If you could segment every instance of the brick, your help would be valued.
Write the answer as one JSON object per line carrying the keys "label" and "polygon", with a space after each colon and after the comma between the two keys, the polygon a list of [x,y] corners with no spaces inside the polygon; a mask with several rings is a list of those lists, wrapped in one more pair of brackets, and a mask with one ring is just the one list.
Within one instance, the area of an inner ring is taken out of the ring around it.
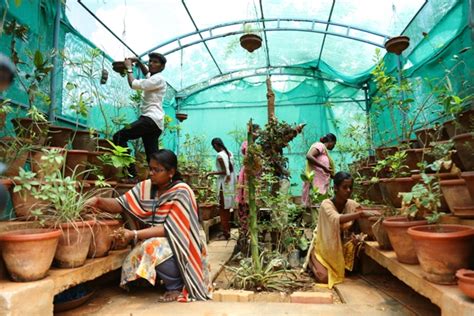
{"label": "brick", "polygon": [[290,295],[290,299],[291,303],[315,304],[332,304],[333,302],[333,297],[332,293],[318,292],[295,292]]}
{"label": "brick", "polygon": [[252,291],[234,290],[218,290],[213,293],[213,300],[217,301],[226,302],[247,302],[252,301],[254,293]]}

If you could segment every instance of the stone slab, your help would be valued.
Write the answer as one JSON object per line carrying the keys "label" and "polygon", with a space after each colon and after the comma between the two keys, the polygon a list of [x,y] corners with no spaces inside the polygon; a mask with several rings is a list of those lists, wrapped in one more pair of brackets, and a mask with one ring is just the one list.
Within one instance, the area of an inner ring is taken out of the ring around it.
{"label": "stone slab", "polygon": [[290,299],[291,303],[310,304],[333,304],[333,300],[334,300],[332,293],[320,292],[294,292],[290,295]]}
{"label": "stone slab", "polygon": [[226,263],[230,260],[234,250],[236,244],[236,240],[230,240],[228,241],[211,241],[208,245],[208,252],[209,260],[211,268],[211,280],[214,281],[217,276],[221,271]]}
{"label": "stone slab", "polygon": [[202,221],[201,224],[206,236],[206,242],[209,243],[209,228],[220,223],[220,218],[221,217],[217,216],[213,218],[205,221]]}
{"label": "stone slab", "polygon": [[385,251],[379,249],[376,242],[366,242],[365,249],[365,253],[381,265],[389,270],[395,276],[413,289],[418,293],[430,299],[430,301],[440,307],[443,315],[470,316],[474,315],[474,301],[465,296],[456,285],[439,285],[425,280],[422,276],[422,271],[420,265],[411,265],[403,264],[397,261],[394,251]]}
{"label": "stone slab", "polygon": [[363,303],[372,305],[383,304],[387,303],[388,299],[379,291],[371,286],[366,282],[359,278],[345,278],[343,283],[338,284],[334,286],[342,302],[348,304],[358,304]]}
{"label": "stone slab", "polygon": [[84,282],[92,280],[106,273],[120,268],[124,259],[130,250],[125,250],[111,251],[107,257],[93,259],[89,259],[84,266],[72,269],[64,269],[52,268],[45,279],[32,282],[14,282],[7,280],[0,280],[0,315],[52,315],[53,311],[53,299],[55,295],[71,287]]}

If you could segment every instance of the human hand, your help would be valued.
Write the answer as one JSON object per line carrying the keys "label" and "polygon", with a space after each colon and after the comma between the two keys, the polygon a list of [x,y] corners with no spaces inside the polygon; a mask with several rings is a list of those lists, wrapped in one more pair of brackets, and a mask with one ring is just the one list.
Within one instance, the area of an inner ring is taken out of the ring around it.
{"label": "human hand", "polygon": [[99,197],[93,197],[89,199],[85,202],[85,203],[84,207],[89,210],[94,211],[98,210],[97,209],[97,205],[99,200]]}
{"label": "human hand", "polygon": [[231,178],[228,174],[225,178],[225,182],[226,184],[230,183]]}
{"label": "human hand", "polygon": [[124,243],[128,243],[127,244],[134,238],[134,234],[133,231],[120,227],[120,228],[114,231],[113,231],[112,235],[115,240],[119,240]]}
{"label": "human hand", "polygon": [[126,66],[127,70],[131,70],[132,68],[132,60],[128,58],[124,60],[125,68]]}
{"label": "human hand", "polygon": [[128,59],[133,63],[139,62],[139,61],[138,57],[134,56],[127,58]]}
{"label": "human hand", "polygon": [[375,210],[369,210],[371,211],[365,210],[363,210],[359,213],[361,213],[361,217],[366,217],[377,216],[381,215],[380,212],[379,212]]}

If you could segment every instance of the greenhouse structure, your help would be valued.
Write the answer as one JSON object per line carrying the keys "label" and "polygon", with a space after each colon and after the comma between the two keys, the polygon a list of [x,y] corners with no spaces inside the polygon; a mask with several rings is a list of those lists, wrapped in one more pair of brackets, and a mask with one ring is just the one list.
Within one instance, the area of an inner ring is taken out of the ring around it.
{"label": "greenhouse structure", "polygon": [[155,0],[0,0],[0,315],[474,315],[474,0]]}

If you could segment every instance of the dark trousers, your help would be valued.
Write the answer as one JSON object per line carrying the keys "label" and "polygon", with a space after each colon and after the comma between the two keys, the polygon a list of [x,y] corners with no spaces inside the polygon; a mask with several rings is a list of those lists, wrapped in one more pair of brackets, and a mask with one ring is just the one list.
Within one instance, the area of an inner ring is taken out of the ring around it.
{"label": "dark trousers", "polygon": [[[152,154],[158,151],[158,139],[162,132],[151,118],[144,116],[140,116],[137,120],[121,130],[114,134],[113,139],[114,144],[123,147],[128,147],[128,141],[137,139],[142,138],[147,159],[148,163]],[[132,177],[137,177],[136,169],[134,164],[131,164],[128,169],[129,172]]]}

